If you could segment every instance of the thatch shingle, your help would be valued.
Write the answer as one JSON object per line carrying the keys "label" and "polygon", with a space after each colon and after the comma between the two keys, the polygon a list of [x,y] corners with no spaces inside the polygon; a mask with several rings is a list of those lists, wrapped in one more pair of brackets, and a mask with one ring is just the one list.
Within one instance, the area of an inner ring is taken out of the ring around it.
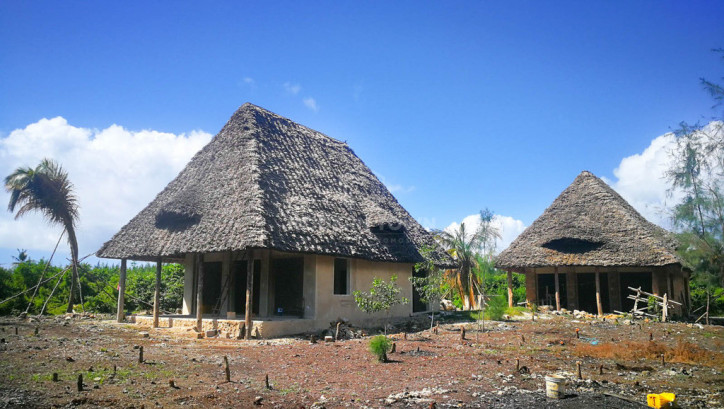
{"label": "thatch shingle", "polygon": [[607,184],[589,172],[584,171],[555,200],[534,223],[530,226],[505,250],[497,257],[496,267],[512,270],[529,267],[560,266],[662,266],[681,262],[676,253],[676,240],[669,232],[645,220],[638,212]]}
{"label": "thatch shingle", "polygon": [[[97,257],[112,258],[149,259],[160,257],[177,257],[187,253],[201,253],[263,248],[284,251],[323,254],[396,262],[415,262],[420,260],[419,249],[424,245],[435,246],[432,236],[405,211],[388,190],[346,144],[256,106],[246,103],[238,110],[213,140],[195,155],[183,171],[146,207],[97,252]],[[441,264],[450,264],[447,255],[439,249],[437,256]]]}

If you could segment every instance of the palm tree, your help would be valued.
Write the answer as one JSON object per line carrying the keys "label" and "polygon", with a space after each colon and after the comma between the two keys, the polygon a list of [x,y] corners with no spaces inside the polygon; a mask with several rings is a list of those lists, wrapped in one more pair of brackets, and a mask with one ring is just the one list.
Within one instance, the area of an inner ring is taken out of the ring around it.
{"label": "palm tree", "polygon": [[444,230],[436,231],[435,235],[438,240],[446,249],[456,262],[457,269],[448,271],[451,275],[465,308],[472,309],[475,305],[475,287],[480,279],[474,274],[474,270],[478,265],[479,257],[481,253],[493,252],[495,239],[500,237],[498,229],[490,224],[494,214],[487,209],[480,212],[481,222],[477,229],[470,234],[466,229],[465,223],[461,223],[459,228],[450,232]]}
{"label": "palm tree", "polygon": [[67,312],[72,312],[74,287],[77,280],[78,246],[75,231],[75,227],[78,216],[78,206],[72,183],[68,180],[68,175],[58,163],[44,158],[36,168],[22,167],[17,169],[5,178],[5,190],[10,193],[8,210],[13,213],[17,207],[16,219],[31,211],[39,211],[50,223],[62,225],[67,233],[72,259],[72,277]]}

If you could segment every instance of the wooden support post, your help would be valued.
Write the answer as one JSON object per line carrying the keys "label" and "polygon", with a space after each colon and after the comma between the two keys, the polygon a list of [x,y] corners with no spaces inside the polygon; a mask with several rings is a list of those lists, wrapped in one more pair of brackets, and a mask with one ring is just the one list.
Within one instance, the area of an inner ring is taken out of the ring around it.
{"label": "wooden support post", "polygon": [[598,268],[596,268],[595,273],[595,279],[596,295],[597,311],[599,316],[603,316],[603,311],[602,306],[600,290],[600,274]]}
{"label": "wooden support post", "polygon": [[160,299],[161,274],[162,268],[162,262],[160,257],[156,263],[155,290],[154,294],[153,317],[153,328],[159,328]]}
{"label": "wooden support post", "polygon": [[118,289],[119,288],[117,307],[117,322],[122,323],[125,318],[125,314],[124,310],[125,306],[125,294],[126,280],[127,260],[125,259],[121,259],[119,279]]}
{"label": "wooden support post", "polygon": [[512,272],[508,270],[507,275],[507,282],[508,300],[508,304],[509,308],[513,308],[513,292],[512,288],[513,284],[512,279]]}
{"label": "wooden support post", "polygon": [[246,253],[248,258],[247,265],[247,281],[246,296],[245,319],[245,324],[246,330],[245,339],[251,339],[252,333],[252,325],[253,291],[253,280],[254,276],[253,272],[254,268],[254,264],[253,251],[249,248]]}
{"label": "wooden support post", "polygon": [[203,254],[195,255],[195,262],[194,264],[197,271],[197,281],[196,304],[196,329],[200,334],[203,330],[202,321],[203,288],[204,280]]}
{"label": "wooden support post", "polygon": [[664,293],[662,305],[662,322],[666,322],[668,317],[668,294]]}
{"label": "wooden support post", "polygon": [[556,311],[560,311],[561,307],[560,302],[559,278],[558,267],[554,267],[554,275],[555,287],[555,291]]}

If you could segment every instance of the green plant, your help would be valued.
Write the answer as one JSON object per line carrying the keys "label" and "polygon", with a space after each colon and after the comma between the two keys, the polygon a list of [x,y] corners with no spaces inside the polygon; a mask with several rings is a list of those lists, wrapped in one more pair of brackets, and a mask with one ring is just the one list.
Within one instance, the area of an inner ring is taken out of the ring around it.
{"label": "green plant", "polygon": [[501,320],[506,311],[508,307],[507,302],[505,298],[500,296],[495,296],[489,299],[485,314],[488,319],[497,321]]}
{"label": "green plant", "polygon": [[386,335],[387,323],[389,316],[389,311],[393,306],[401,304],[406,304],[410,301],[406,297],[402,296],[400,287],[396,284],[397,276],[392,274],[389,283],[374,277],[372,286],[369,292],[356,291],[353,293],[355,301],[359,309],[369,314],[371,314],[382,311],[386,311],[386,317],[384,329]]}
{"label": "green plant", "polygon": [[421,251],[424,261],[415,264],[414,268],[416,272],[421,272],[425,273],[425,277],[410,277],[410,281],[415,289],[420,295],[422,301],[433,305],[430,329],[434,324],[435,313],[434,305],[439,304],[441,299],[447,291],[444,278],[444,271],[436,267],[432,256],[434,252],[433,248],[428,246],[424,246]]}
{"label": "green plant", "polygon": [[390,350],[392,346],[391,341],[384,335],[379,335],[370,339],[369,346],[370,351],[377,357],[378,361],[383,362],[388,362],[387,354]]}

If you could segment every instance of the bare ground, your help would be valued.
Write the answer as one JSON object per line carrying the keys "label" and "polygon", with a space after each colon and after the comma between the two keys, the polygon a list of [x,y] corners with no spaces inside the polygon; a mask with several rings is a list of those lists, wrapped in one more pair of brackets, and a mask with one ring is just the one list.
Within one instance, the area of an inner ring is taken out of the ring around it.
{"label": "bare ground", "polygon": [[[193,406],[292,408],[381,407],[435,407],[556,408],[645,408],[646,393],[675,392],[682,408],[724,408],[724,328],[713,326],[698,328],[679,323],[643,323],[630,325],[549,315],[545,319],[487,323],[484,332],[476,323],[466,323],[466,340],[461,340],[460,323],[442,323],[437,334],[429,330],[393,333],[397,351],[389,355],[391,363],[380,363],[367,351],[367,338],[311,344],[304,337],[245,341],[222,338],[197,339],[193,332],[164,328],[152,329],[97,319],[48,318],[33,322],[5,319],[0,322],[0,378],[0,407],[102,407],[143,408]],[[546,399],[544,375],[561,372],[568,377],[567,398],[558,401]],[[225,382],[223,355],[229,358],[231,382]],[[583,380],[577,380],[576,361],[581,362]],[[83,391],[77,391],[77,375],[83,375]],[[138,363],[139,346],[144,346],[144,363]],[[57,373],[60,380],[52,382],[52,374]],[[267,390],[264,380],[268,374],[270,386]],[[580,328],[578,339],[574,328]]]}

